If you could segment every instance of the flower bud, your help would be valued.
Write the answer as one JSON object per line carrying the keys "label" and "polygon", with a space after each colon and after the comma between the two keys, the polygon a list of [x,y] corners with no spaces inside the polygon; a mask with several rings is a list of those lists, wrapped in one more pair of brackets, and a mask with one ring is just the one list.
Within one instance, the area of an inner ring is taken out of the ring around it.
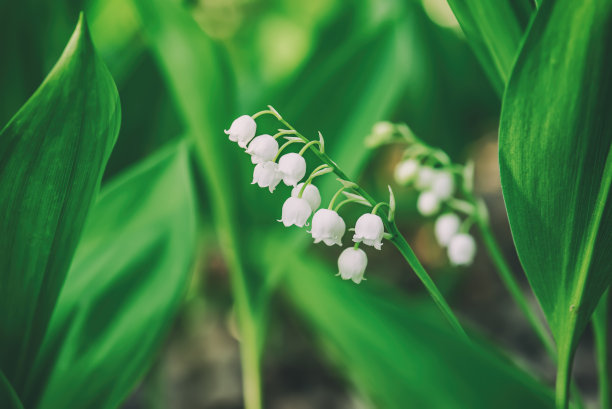
{"label": "flower bud", "polygon": [[356,249],[351,247],[344,250],[340,255],[338,259],[338,264],[339,274],[344,281],[350,279],[357,284],[361,283],[367,264],[367,257],[365,252],[358,248]]}
{"label": "flower bud", "polygon": [[251,155],[251,159],[253,164],[257,164],[268,161],[272,161],[275,157],[278,152],[279,148],[278,143],[272,136],[267,134],[256,136],[253,140],[248,146],[246,152]]}
{"label": "flower bud", "polygon": [[437,171],[431,184],[431,191],[441,200],[446,200],[450,198],[453,194],[455,189],[455,183],[454,178],[452,173],[444,170],[440,170],[442,171]]}
{"label": "flower bud", "polygon": [[416,177],[415,187],[420,190],[425,190],[430,188],[436,175],[436,170],[428,166],[421,166],[418,172],[417,179]]}
{"label": "flower bud", "polygon": [[271,194],[275,189],[281,179],[281,175],[278,169],[278,163],[267,161],[257,164],[254,169],[252,185],[253,184],[257,183],[260,188],[268,187]]}
{"label": "flower bud", "polygon": [[341,239],[345,232],[346,228],[345,222],[343,220],[336,211],[325,209],[319,209],[314,215],[312,221],[312,228],[311,233],[315,243],[322,241],[329,246],[336,244],[341,246]]}
{"label": "flower bud", "polygon": [[367,213],[364,214],[357,220],[355,228],[355,233],[353,237],[353,242],[362,242],[367,245],[373,246],[378,250],[380,250],[382,245],[382,240],[384,232],[384,227],[382,219],[378,215]]}
{"label": "flower bud", "polygon": [[306,168],[306,163],[304,158],[300,155],[296,153],[289,153],[282,156],[279,161],[279,169],[282,174],[283,182],[288,186],[296,186],[299,181],[305,176]]}
{"label": "flower bud", "polygon": [[379,122],[374,125],[370,134],[366,137],[365,142],[366,146],[370,148],[374,148],[379,146],[392,140],[392,138],[395,128],[393,124],[384,120],[383,122]]}
{"label": "flower bud", "polygon": [[396,165],[394,173],[394,177],[396,182],[400,185],[405,185],[412,181],[417,175],[419,171],[420,162],[414,159],[408,159],[400,162]]}
{"label": "flower bud", "polygon": [[440,202],[438,196],[434,193],[430,191],[427,191],[420,194],[417,201],[417,208],[420,213],[424,216],[430,216],[436,214],[440,209]]}
{"label": "flower bud", "polygon": [[256,128],[256,123],[253,118],[247,115],[242,115],[233,121],[231,125],[229,130],[224,130],[225,134],[229,135],[229,140],[237,143],[241,148],[245,148],[249,141],[255,136]]}
{"label": "flower bud", "polygon": [[[306,199],[310,206],[313,212],[317,210],[320,205],[321,201],[321,197],[318,188],[312,184],[308,184],[304,189],[302,196],[302,198]],[[294,197],[298,197],[304,183],[300,183],[292,189],[291,196]],[[281,176],[279,174],[279,181]]]}
{"label": "flower bud", "polygon": [[299,227],[303,227],[311,213],[311,208],[307,200],[303,198],[289,197],[284,203],[282,209],[282,218],[281,220],[285,227],[295,225]]}
{"label": "flower bud", "polygon": [[452,213],[448,213],[438,217],[435,223],[434,230],[435,236],[438,242],[442,246],[447,246],[454,235],[456,235],[459,230],[460,226],[460,219],[456,214]]}
{"label": "flower bud", "polygon": [[447,254],[452,265],[459,266],[466,266],[472,264],[476,251],[476,245],[475,241],[471,235],[463,233],[454,235],[449,243]]}

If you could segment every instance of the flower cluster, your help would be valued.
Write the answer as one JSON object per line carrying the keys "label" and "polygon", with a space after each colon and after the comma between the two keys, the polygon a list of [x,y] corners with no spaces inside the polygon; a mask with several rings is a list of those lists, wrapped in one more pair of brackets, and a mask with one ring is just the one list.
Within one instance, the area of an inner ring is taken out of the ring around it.
{"label": "flower cluster", "polygon": [[[225,131],[231,141],[235,142],[251,156],[251,161],[255,165],[252,183],[273,192],[281,181],[292,188],[290,196],[283,203],[280,222],[287,227],[294,225],[301,228],[308,225],[308,221],[311,217],[311,228],[309,232],[315,243],[323,242],[326,246],[341,245],[346,231],[346,223],[337,211],[346,203],[356,203],[372,207],[372,212],[363,214],[357,221],[352,239],[354,245],[342,251],[338,259],[338,275],[345,280],[351,280],[357,284],[362,281],[367,264],[367,254],[359,247],[360,243],[380,250],[385,232],[385,224],[376,211],[384,204],[390,208],[389,217],[392,218],[394,203],[392,196],[389,203],[373,203],[362,195],[359,186],[347,180],[345,176],[324,153],[324,140],[319,132],[319,140],[309,140],[294,129],[270,106],[268,110],[262,111],[252,116],[244,115],[234,120],[229,129]],[[319,208],[322,200],[319,190],[313,183],[314,178],[334,171],[339,177],[342,186],[331,199],[327,208]],[[274,116],[289,129],[281,129],[274,135],[263,134],[255,137],[257,128],[255,118],[268,113]],[[303,155],[309,147],[324,163],[315,168],[305,180],[307,165]],[[300,151],[281,154],[287,147],[296,143],[304,144]],[[335,203],[341,194],[347,198],[334,207]],[[282,136],[287,141],[279,147],[278,139]]]}
{"label": "flower cluster", "polygon": [[[431,147],[419,140],[406,125],[382,122],[375,125],[366,142],[367,146],[374,147],[388,143],[402,143],[406,145],[402,158],[396,165],[394,171],[394,179],[398,185],[414,187],[419,193],[417,200],[417,210],[425,217],[437,216],[434,229],[435,237],[440,245],[447,248],[447,253],[450,263],[457,266],[466,266],[472,264],[476,251],[476,242],[468,232],[474,220],[474,212],[479,210],[472,196],[472,179],[473,167],[453,164],[445,152]],[[458,198],[459,193],[469,197],[467,201]],[[463,213],[466,217],[462,222],[457,212]]]}

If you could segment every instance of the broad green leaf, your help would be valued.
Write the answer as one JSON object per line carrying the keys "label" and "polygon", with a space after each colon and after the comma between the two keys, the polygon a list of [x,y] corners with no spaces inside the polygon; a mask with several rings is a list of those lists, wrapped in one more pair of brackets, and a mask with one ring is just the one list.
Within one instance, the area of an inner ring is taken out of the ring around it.
{"label": "broad green leaf", "polygon": [[[313,330],[316,338],[328,354],[356,385],[358,389],[370,397],[376,407],[391,409],[419,408],[472,409],[507,408],[553,408],[552,393],[527,374],[519,370],[496,354],[485,344],[472,345],[459,338],[442,319],[429,300],[407,302],[405,297],[387,287],[378,286],[373,278],[358,286],[334,276],[333,270],[312,259],[294,257],[287,265],[288,270],[283,282],[287,300],[294,305]],[[280,257],[275,244],[271,243],[266,255],[271,263]]]}
{"label": "broad green leaf", "polygon": [[73,263],[61,293],[26,395],[27,407],[48,408],[115,408],[122,402],[150,366],[168,330],[180,304],[190,278],[196,245],[197,213],[186,145],[182,143],[165,149],[127,172],[104,188],[90,215]]}
{"label": "broad green leaf", "polygon": [[612,280],[612,258],[609,253],[612,236],[612,200],[609,193],[612,182],[612,84],[609,40],[612,35],[612,2],[608,0],[585,2],[561,0],[543,2],[522,49],[505,94],[500,127],[500,162],[503,191],[515,244],[528,279],[545,313],[558,346],[560,372],[569,371],[569,363],[579,339],[601,296]]}
{"label": "broad green leaf", "polygon": [[96,194],[103,170],[118,133],[120,118],[120,107],[114,81],[96,54],[82,15],[75,31],[59,61],[39,88],[12,119],[0,134],[0,266],[0,310],[6,312],[0,319],[0,368],[19,393],[38,349],[80,236],[88,210]]}
{"label": "broad green leaf", "polygon": [[529,0],[501,0],[497,1],[483,0],[447,0],[482,66],[497,92],[501,96],[509,78],[523,35],[534,10],[534,4]]}

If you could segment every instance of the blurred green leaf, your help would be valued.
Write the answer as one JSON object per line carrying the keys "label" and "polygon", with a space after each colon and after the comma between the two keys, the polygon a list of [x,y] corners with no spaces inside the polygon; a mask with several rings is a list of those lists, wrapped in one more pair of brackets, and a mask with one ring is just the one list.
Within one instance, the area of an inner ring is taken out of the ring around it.
{"label": "blurred green leaf", "polygon": [[11,384],[2,371],[0,369],[0,407],[8,409],[23,409],[23,406],[19,398],[16,393]]}
{"label": "blurred green leaf", "polygon": [[189,281],[196,245],[197,215],[187,147],[182,143],[165,149],[126,173],[104,188],[90,216],[54,313],[26,398],[28,407],[49,408],[115,408],[122,402],[149,367],[164,338],[179,307]]}
{"label": "blurred green leaf", "polygon": [[529,281],[542,306],[558,346],[560,372],[568,371],[575,347],[601,296],[612,280],[612,259],[609,254],[612,237],[612,204],[609,192],[612,181],[612,99],[611,58],[608,39],[612,38],[612,2],[607,0],[584,2],[562,0],[543,2],[516,64],[504,98],[500,129],[500,161],[502,185],[515,245]]}
{"label": "blurred green leaf", "polygon": [[212,215],[220,245],[231,272],[231,281],[241,338],[241,359],[243,374],[245,407],[257,409],[261,407],[260,357],[265,331],[264,318],[260,307],[260,286],[257,275],[248,272],[244,262],[242,236],[239,232],[240,221],[245,219],[244,212],[239,210],[240,206],[245,206],[241,193],[248,183],[239,177],[238,167],[245,155],[221,132],[231,124],[233,97],[232,81],[225,60],[218,45],[206,36],[186,9],[167,0],[133,0],[140,15],[146,34],[170,89],[196,147],[211,204]]}
{"label": "blurred green leaf", "polygon": [[87,213],[96,194],[104,167],[117,136],[120,120],[120,108],[117,91],[111,76],[96,54],[82,15],[75,31],[59,61],[36,92],[12,119],[0,134],[0,215],[0,268],[2,279],[0,290],[0,311],[11,311],[0,318],[0,366],[19,394],[42,339],[81,233]]}
{"label": "blurred green leaf", "polygon": [[[484,344],[474,346],[457,337],[428,300],[424,302],[406,302],[405,296],[369,281],[358,286],[334,276],[330,268],[311,258],[293,257],[286,266],[288,271],[283,282],[288,300],[295,305],[311,327],[320,343],[354,383],[372,399],[375,407],[404,409],[408,406],[418,408],[471,409],[509,408],[550,408],[554,405],[550,391],[528,375],[504,360]],[[271,265],[278,259],[278,241],[271,243],[266,254]]]}
{"label": "blurred green leaf", "polygon": [[501,96],[509,78],[523,35],[530,20],[535,7],[531,0],[504,0],[496,1],[478,0],[474,1],[464,0],[447,0],[461,27],[494,87]]}

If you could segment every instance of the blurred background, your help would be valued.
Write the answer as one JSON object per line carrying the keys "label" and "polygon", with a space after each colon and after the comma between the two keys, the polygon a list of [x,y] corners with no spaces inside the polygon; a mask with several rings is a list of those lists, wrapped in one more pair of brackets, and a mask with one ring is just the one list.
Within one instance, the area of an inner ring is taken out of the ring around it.
{"label": "blurred background", "polygon": [[[411,342],[411,319],[440,321],[418,280],[389,243],[379,252],[369,251],[368,280],[358,287],[332,278],[339,249],[310,245],[304,232],[286,231],[276,222],[287,190],[274,195],[250,185],[252,168],[248,159],[226,141],[224,131],[238,115],[255,113],[271,104],[301,132],[314,137],[319,129],[324,134],[330,155],[375,197],[385,201],[390,182],[398,200],[397,222],[418,256],[464,321],[482,335],[483,342],[498,344],[519,365],[551,385],[555,370],[523,316],[508,296],[481,244],[474,264],[468,268],[450,268],[445,252],[434,240],[433,221],[417,214],[415,190],[393,184],[393,172],[403,148],[393,145],[369,152],[362,142],[378,120],[406,123],[424,141],[447,152],[459,164],[471,158],[476,164],[476,191],[488,204],[493,230],[525,291],[529,292],[513,248],[499,184],[496,140],[500,101],[476,60],[445,0],[132,0],[25,0],[0,2],[0,123],[5,124],[40,84],[60,54],[74,28],[80,10],[84,10],[99,54],[111,71],[119,91],[122,108],[121,132],[104,176],[107,181],[175,139],[194,135],[197,147],[192,166],[200,195],[201,241],[194,253],[194,271],[185,299],[161,351],[123,408],[229,409],[243,407],[239,330],[227,256],[218,232],[220,198],[211,197],[211,166],[216,166],[234,204],[228,207],[238,231],[240,250],[261,345],[262,384],[265,408],[362,408],[395,407],[387,400],[411,394],[399,378],[416,367],[415,380],[432,367]],[[575,374],[587,400],[594,396],[596,380],[588,333],[576,360]],[[303,266],[277,268],[285,250],[298,257]],[[278,127],[270,117],[257,122],[271,134]],[[350,315],[334,317],[343,301],[351,302]],[[325,203],[335,188],[331,182],[321,187]],[[354,223],[359,211],[346,207],[348,225]],[[460,365],[441,366],[439,370],[461,373]],[[372,305],[379,305],[384,314],[368,316]],[[398,397],[390,398],[390,389],[397,389]],[[341,291],[346,291],[346,299],[334,297]],[[429,386],[411,383],[415,390]],[[384,372],[390,365],[398,372]]]}

